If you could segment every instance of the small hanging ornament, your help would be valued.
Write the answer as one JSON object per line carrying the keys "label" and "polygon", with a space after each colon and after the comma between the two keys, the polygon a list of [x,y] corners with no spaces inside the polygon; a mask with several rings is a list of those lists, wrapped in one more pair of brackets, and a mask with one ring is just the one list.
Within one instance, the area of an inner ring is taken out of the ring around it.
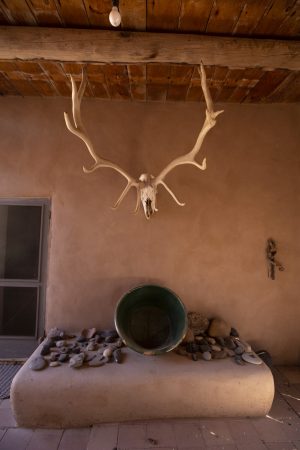
{"label": "small hanging ornament", "polygon": [[276,242],[271,238],[267,239],[267,244],[266,253],[268,264],[268,275],[273,281],[275,278],[275,270],[277,266],[279,271],[284,271],[284,267],[283,266],[275,257],[275,256],[277,252]]}

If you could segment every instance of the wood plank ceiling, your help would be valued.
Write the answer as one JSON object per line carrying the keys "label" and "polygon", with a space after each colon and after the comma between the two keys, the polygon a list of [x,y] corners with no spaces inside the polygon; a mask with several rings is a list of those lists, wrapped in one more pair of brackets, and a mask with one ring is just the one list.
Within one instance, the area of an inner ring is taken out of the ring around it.
{"label": "wood plank ceiling", "polygon": [[[298,40],[300,35],[300,0],[120,0],[120,8],[123,30],[177,33],[190,33],[223,36]],[[198,101],[203,99],[197,67],[190,64],[166,64],[156,63],[134,64],[107,64],[93,63],[87,65],[89,83],[86,95],[100,98],[145,101]],[[206,66],[208,80],[214,101],[225,102],[298,102],[300,98],[300,72],[281,68],[273,70],[265,70],[260,67],[235,69],[228,66]],[[108,18],[111,7],[111,0],[0,0],[0,25],[52,27],[111,29]],[[76,79],[80,79],[82,64],[73,62],[0,60],[0,95],[43,96],[70,96],[70,84],[67,74],[73,74]]]}

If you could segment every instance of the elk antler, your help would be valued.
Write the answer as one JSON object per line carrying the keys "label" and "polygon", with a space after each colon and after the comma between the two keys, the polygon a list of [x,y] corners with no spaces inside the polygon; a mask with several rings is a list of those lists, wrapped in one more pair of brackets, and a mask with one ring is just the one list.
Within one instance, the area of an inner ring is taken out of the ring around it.
{"label": "elk antler", "polygon": [[83,171],[86,173],[90,173],[100,168],[110,168],[115,170],[125,177],[127,181],[127,184],[113,208],[117,208],[132,186],[137,188],[137,200],[135,209],[135,213],[139,207],[139,183],[117,165],[108,160],[102,158],[97,155],[95,151],[92,143],[86,131],[81,119],[81,114],[80,110],[81,102],[87,83],[86,69],[82,69],[82,79],[78,92],[75,81],[71,75],[70,75],[72,86],[72,109],[74,125],[71,122],[67,113],[64,113],[65,122],[68,130],[82,140],[86,145],[90,154],[95,161],[94,165],[90,168],[83,167]]}
{"label": "elk antler", "polygon": [[202,170],[206,170],[206,158],[203,159],[202,164],[196,163],[195,158],[200,150],[205,137],[209,130],[215,126],[217,116],[223,112],[223,110],[218,111],[214,112],[213,105],[209,89],[207,85],[206,76],[204,68],[202,61],[201,64],[198,68],[200,74],[201,80],[201,85],[203,92],[206,104],[206,117],[202,128],[198,136],[196,143],[191,151],[175,159],[168,164],[154,180],[153,184],[156,188],[160,183],[166,189],[178,205],[183,206],[186,204],[180,202],[175,195],[163,180],[169,172],[179,165],[190,164],[195,166]]}

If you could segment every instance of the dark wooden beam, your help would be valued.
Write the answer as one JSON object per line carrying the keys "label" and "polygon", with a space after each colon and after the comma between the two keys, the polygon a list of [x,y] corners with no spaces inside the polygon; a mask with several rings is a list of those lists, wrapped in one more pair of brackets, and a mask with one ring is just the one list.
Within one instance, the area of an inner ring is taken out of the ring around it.
{"label": "dark wooden beam", "polygon": [[140,32],[110,31],[85,29],[65,29],[30,27],[13,27],[2,26],[0,30],[0,60],[30,60],[41,59],[53,61],[120,63],[167,63],[198,64],[202,59],[205,65],[211,65],[226,66],[232,68],[259,67],[269,70],[278,69],[300,70],[300,42],[288,40],[253,39],[229,37],[221,37],[180,34]]}

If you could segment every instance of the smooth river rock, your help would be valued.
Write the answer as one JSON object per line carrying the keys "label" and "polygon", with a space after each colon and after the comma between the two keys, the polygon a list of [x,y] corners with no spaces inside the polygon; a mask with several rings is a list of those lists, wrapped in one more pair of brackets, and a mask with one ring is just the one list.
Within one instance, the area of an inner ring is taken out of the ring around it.
{"label": "smooth river rock", "polygon": [[227,357],[227,355],[226,351],[222,350],[220,351],[213,351],[212,354],[213,359],[223,359]]}
{"label": "smooth river rock", "polygon": [[45,356],[49,354],[50,352],[51,346],[53,345],[49,344],[44,344],[46,345],[43,345],[41,352],[41,356]]}
{"label": "smooth river rock", "polygon": [[116,330],[104,330],[98,333],[102,338],[110,337],[113,337],[117,339],[119,336]]}
{"label": "smooth river rock", "polygon": [[262,360],[253,352],[254,353],[243,353],[241,357],[245,361],[252,364],[258,365],[262,364]]}
{"label": "smooth river rock", "polygon": [[220,346],[216,345],[211,345],[211,349],[216,352],[220,352],[222,350]]}
{"label": "smooth river rock", "polygon": [[232,350],[234,350],[236,347],[236,345],[234,341],[231,337],[226,337],[225,339],[224,337],[224,342],[226,347]]}
{"label": "smooth river rock", "polygon": [[60,348],[65,347],[67,343],[66,342],[65,340],[58,340],[56,343],[56,347]]}
{"label": "smooth river rock", "polygon": [[122,353],[120,349],[117,349],[113,351],[113,357],[115,362],[119,364],[122,362]]}
{"label": "smooth river rock", "polygon": [[250,344],[249,344],[245,341],[240,339],[238,342],[244,347],[245,351],[245,352],[250,353],[252,352],[252,348],[251,348]]}
{"label": "smooth river rock", "polygon": [[211,360],[212,358],[212,356],[210,352],[207,351],[202,354],[202,358],[207,361]]}
{"label": "smooth river rock", "polygon": [[82,366],[84,361],[85,354],[84,353],[80,353],[71,357],[69,362],[69,366],[73,368],[78,368]]}
{"label": "smooth river rock", "polygon": [[69,354],[65,353],[63,353],[59,355],[58,360],[60,362],[65,362],[69,360]]}
{"label": "smooth river rock", "polygon": [[224,350],[228,356],[233,357],[231,356],[235,356],[235,354],[234,350],[229,349],[225,347]]}
{"label": "smooth river rock", "polygon": [[111,357],[113,353],[113,348],[111,347],[107,347],[109,348],[105,348],[104,352],[103,350],[103,355],[104,357],[109,358]]}
{"label": "smooth river rock", "polygon": [[97,355],[92,359],[92,360],[88,362],[88,366],[93,367],[98,367],[103,365],[107,363],[108,362],[108,358],[103,356]]}
{"label": "smooth river rock", "polygon": [[245,350],[243,346],[239,345],[235,348],[235,350],[234,351],[236,355],[241,355],[243,354]]}
{"label": "smooth river rock", "polygon": [[211,321],[208,331],[209,336],[214,337],[222,337],[224,338],[229,336],[230,335],[231,327],[225,320],[218,318],[216,318]]}
{"label": "smooth river rock", "polygon": [[52,361],[54,362],[50,362],[49,366],[52,367],[57,367],[61,365],[60,362],[56,361]]}
{"label": "smooth river rock", "polygon": [[47,365],[47,361],[41,356],[34,358],[31,362],[29,366],[30,368],[31,369],[36,371],[44,369]]}

